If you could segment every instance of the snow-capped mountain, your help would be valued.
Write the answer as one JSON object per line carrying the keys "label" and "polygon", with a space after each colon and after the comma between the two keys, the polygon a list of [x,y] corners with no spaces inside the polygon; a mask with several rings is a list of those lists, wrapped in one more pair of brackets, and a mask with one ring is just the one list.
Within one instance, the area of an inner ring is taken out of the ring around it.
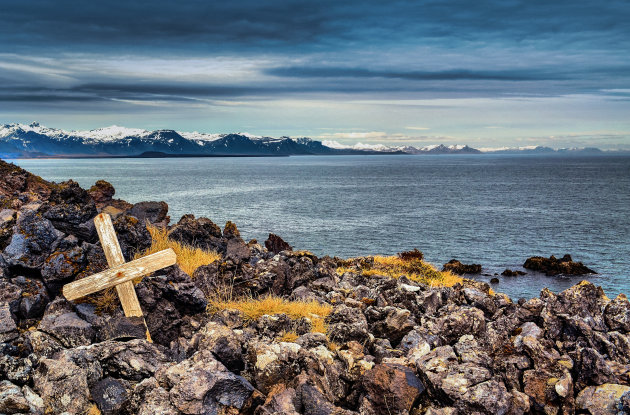
{"label": "snow-capped mountain", "polygon": [[37,123],[27,124],[8,124],[0,126],[0,157],[6,158],[17,157],[41,157],[52,156],[67,157],[90,156],[137,156],[146,153],[170,155],[283,155],[306,154],[336,154],[337,150],[322,146],[320,142],[307,139],[294,139],[287,137],[275,138],[257,136],[245,133],[227,134],[215,134],[179,132],[172,130],[158,130],[152,131],[114,126],[85,131],[69,131],[45,127]]}
{"label": "snow-capped mountain", "polygon": [[601,154],[604,152],[597,148],[593,148],[589,147],[585,148],[565,148],[555,149],[544,146],[525,146],[521,147],[506,147],[482,149],[483,153],[502,154],[532,154],[536,155],[555,154],[567,154],[571,155],[576,154]]}
{"label": "snow-capped mountain", "polygon": [[382,144],[369,144],[359,143],[352,145],[345,145],[335,141],[325,140],[322,144],[328,147],[336,149],[367,150],[382,153],[393,153],[416,154],[473,154],[482,153],[478,150],[465,145],[453,145],[447,146],[442,144],[423,147],[419,148],[411,146],[386,146]]}
{"label": "snow-capped mountain", "polygon": [[97,157],[120,156],[144,156],[196,155],[200,156],[223,155],[301,155],[364,154],[462,154],[480,153],[476,149],[460,145],[445,146],[439,145],[420,148],[409,146],[388,146],[381,144],[367,144],[359,143],[351,146],[332,141],[319,141],[304,137],[300,138],[292,138],[284,136],[279,138],[259,136],[246,133],[220,134],[213,134],[198,132],[180,132],[172,130],[159,130],[151,131],[142,129],[121,127],[116,125],[92,130],[80,131],[70,131],[46,127],[35,122],[31,124],[10,124],[0,125],[0,157],[5,158],[32,157],[70,157],[93,156]]}

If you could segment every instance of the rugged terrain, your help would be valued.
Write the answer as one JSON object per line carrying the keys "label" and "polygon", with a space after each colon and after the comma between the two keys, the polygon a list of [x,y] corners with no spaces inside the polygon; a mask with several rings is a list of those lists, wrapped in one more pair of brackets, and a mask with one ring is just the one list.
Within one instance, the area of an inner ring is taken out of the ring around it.
{"label": "rugged terrain", "polygon": [[[102,180],[86,191],[72,181],[52,184],[0,160],[0,413],[44,414],[312,414],[563,414],[578,413],[607,414],[630,413],[630,304],[624,294],[609,300],[600,288],[585,281],[557,295],[544,288],[539,298],[514,301],[479,282],[453,278],[425,264],[419,251],[411,251],[393,259],[363,258],[345,260],[296,251],[275,234],[262,244],[244,241],[233,222],[221,228],[208,219],[188,215],[169,228],[168,207],[164,202],[129,203],[114,199],[114,188]],[[163,229],[171,240],[220,255],[219,259],[186,273],[177,265],[143,279],[135,285],[153,341],[147,341],[142,323],[124,318],[113,292],[97,294],[72,304],[59,295],[62,285],[108,267],[92,221],[101,210],[111,215],[126,260],[151,249],[156,230]]]}

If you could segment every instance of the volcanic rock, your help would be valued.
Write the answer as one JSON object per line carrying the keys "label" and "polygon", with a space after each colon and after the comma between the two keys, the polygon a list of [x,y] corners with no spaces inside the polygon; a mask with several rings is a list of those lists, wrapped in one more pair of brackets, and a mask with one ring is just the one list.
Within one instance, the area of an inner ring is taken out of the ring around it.
{"label": "volcanic rock", "polygon": [[459,261],[455,259],[453,259],[443,265],[443,271],[449,271],[456,274],[460,275],[469,274],[477,274],[481,273],[482,268],[480,264],[464,264]]}
{"label": "volcanic rock", "polygon": [[19,387],[6,380],[0,382],[0,413],[7,414],[11,414],[26,413],[30,410],[30,406]]}
{"label": "volcanic rock", "polygon": [[129,211],[129,214],[135,217],[143,223],[147,221],[152,224],[163,227],[167,226],[170,219],[167,217],[168,212],[168,206],[166,202],[145,202],[136,203]]}
{"label": "volcanic rock", "polygon": [[188,245],[211,251],[224,252],[224,246],[221,240],[222,235],[221,230],[216,224],[209,219],[205,218],[195,219],[194,215],[183,215],[175,226],[170,230],[169,237],[178,242]]}
{"label": "volcanic rock", "polygon": [[115,187],[108,182],[104,180],[98,180],[88,191],[88,193],[92,199],[96,204],[97,207],[101,208],[108,205],[112,200],[115,193]]}
{"label": "volcanic rock", "polygon": [[415,401],[424,390],[424,386],[411,369],[404,366],[393,364],[380,364],[366,372],[362,382],[363,396],[361,400],[360,413],[365,414],[402,413],[408,413],[411,409]]}
{"label": "volcanic rock", "polygon": [[[169,230],[171,238],[190,245],[219,252],[221,258],[196,270],[191,278],[176,265],[147,276],[135,288],[154,343],[147,341],[142,318],[125,318],[119,305],[100,293],[68,303],[59,293],[63,284],[109,268],[93,228],[95,210],[115,212],[114,225],[127,261],[152,244],[144,219],[164,227],[166,208],[152,201],[133,206],[113,199],[113,187],[100,182],[87,193],[75,183],[50,184],[0,161],[0,317],[0,413],[43,413],[190,414],[316,415],[397,414],[568,414],[572,413],[611,414],[630,412],[630,304],[623,294],[611,300],[600,287],[584,281],[557,294],[544,288],[538,298],[515,300],[491,290],[488,284],[465,279],[450,287],[433,287],[404,275],[395,278],[364,272],[374,266],[374,257],[348,260],[316,256],[305,251],[291,251],[277,240],[265,249],[255,243],[245,244],[235,224],[229,222],[223,231],[208,219],[185,216]],[[254,300],[271,294],[287,300],[315,301],[333,310],[327,316],[304,313],[309,304],[286,302],[287,310],[261,309]],[[406,261],[420,260],[419,250],[398,255]],[[228,309],[218,305],[231,300],[251,300]]]}
{"label": "volcanic rock", "polygon": [[537,256],[528,258],[523,265],[524,268],[539,272],[544,273],[548,276],[563,275],[579,275],[592,274],[597,273],[586,266],[581,262],[574,262],[571,256],[567,254],[560,259],[558,259],[553,255],[547,258]]}
{"label": "volcanic rock", "polygon": [[520,276],[528,274],[522,271],[518,270],[505,269],[501,274],[503,276],[509,277],[513,277]]}
{"label": "volcanic rock", "polygon": [[267,239],[264,243],[265,247],[271,252],[277,254],[283,251],[292,251],[293,248],[279,236],[272,233],[270,233]]}

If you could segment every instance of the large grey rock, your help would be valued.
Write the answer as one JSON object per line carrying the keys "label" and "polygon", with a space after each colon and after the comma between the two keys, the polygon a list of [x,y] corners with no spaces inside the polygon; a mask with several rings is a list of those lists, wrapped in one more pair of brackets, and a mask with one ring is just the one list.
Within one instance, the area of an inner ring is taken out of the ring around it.
{"label": "large grey rock", "polygon": [[90,395],[88,387],[88,375],[86,370],[65,359],[56,360],[50,359],[41,359],[34,381],[35,389],[44,401],[45,405],[54,413],[60,413],[67,412],[73,414],[79,414],[86,413],[91,406],[89,398]]}
{"label": "large grey rock", "polygon": [[607,305],[604,311],[606,322],[610,330],[620,330],[627,333],[630,332],[630,303],[624,294],[619,294],[614,300]]}
{"label": "large grey rock", "polygon": [[243,339],[237,335],[234,331],[225,326],[215,322],[210,322],[200,330],[200,336],[198,346],[198,350],[210,350],[217,359],[231,371],[239,373],[245,366],[244,358],[242,352],[242,347]]}
{"label": "large grey rock", "polygon": [[53,295],[58,294],[65,282],[68,282],[79,274],[83,269],[85,262],[85,250],[77,245],[67,250],[55,252],[47,258],[41,269],[42,278],[47,287]]}
{"label": "large grey rock", "polygon": [[26,413],[30,411],[30,406],[19,387],[5,380],[0,382],[0,414],[11,414]]}
{"label": "large grey rock", "polygon": [[167,225],[168,204],[166,202],[144,201],[135,204],[128,213],[143,222],[147,221],[153,224]]}
{"label": "large grey rock", "polygon": [[130,401],[129,408],[129,412],[138,415],[179,415],[181,414],[170,401],[169,391],[159,384],[155,378],[151,377],[142,381],[135,386]]}
{"label": "large grey rock", "polygon": [[440,334],[449,342],[453,341],[466,334],[477,336],[484,332],[486,325],[483,311],[475,307],[451,307],[443,310],[444,315],[438,319],[437,323],[440,328]]}
{"label": "large grey rock", "polygon": [[49,314],[44,316],[40,323],[38,329],[49,334],[57,339],[66,347],[71,348],[91,344],[95,337],[95,333],[91,324],[81,318],[74,312],[67,312],[60,314]]}
{"label": "large grey rock", "polygon": [[249,361],[253,363],[252,372],[253,381],[261,392],[267,393],[276,385],[292,379],[299,374],[300,368],[297,363],[298,357],[301,347],[294,343],[289,343],[283,342],[279,343],[251,342],[248,349]]}
{"label": "large grey rock", "polygon": [[33,270],[38,270],[43,264],[46,259],[54,249],[59,240],[63,237],[63,233],[55,228],[51,222],[37,214],[36,212],[27,210],[22,212],[18,219],[14,228],[11,241],[4,251],[4,256],[9,265],[20,266]]}
{"label": "large grey rock", "polygon": [[99,362],[102,367],[105,374],[117,378],[137,382],[154,375],[157,370],[171,361],[165,350],[160,346],[141,339],[134,339],[128,342],[110,341],[94,344],[84,349],[91,354],[93,360]]}
{"label": "large grey rock", "polygon": [[2,302],[0,305],[0,343],[9,341],[14,339],[18,337],[17,327],[13,318],[11,314],[11,311],[8,303]]}
{"label": "large grey rock", "polygon": [[328,334],[331,341],[341,343],[353,340],[363,343],[369,338],[368,325],[366,318],[362,312],[355,308],[351,308],[344,305],[340,305],[334,309],[332,313],[325,319],[328,326]]}
{"label": "large grey rock", "polygon": [[621,402],[622,396],[630,391],[630,386],[617,384],[608,383],[598,386],[590,386],[582,390],[576,398],[576,402],[578,409],[586,410],[592,415],[617,415]]}
{"label": "large grey rock", "polygon": [[156,375],[156,379],[161,383],[169,386],[170,390],[169,394],[171,403],[180,411],[187,414],[228,413],[242,411],[246,406],[255,388],[247,380],[230,372],[219,362],[213,356],[210,351],[202,350],[183,362],[169,367],[160,369]]}

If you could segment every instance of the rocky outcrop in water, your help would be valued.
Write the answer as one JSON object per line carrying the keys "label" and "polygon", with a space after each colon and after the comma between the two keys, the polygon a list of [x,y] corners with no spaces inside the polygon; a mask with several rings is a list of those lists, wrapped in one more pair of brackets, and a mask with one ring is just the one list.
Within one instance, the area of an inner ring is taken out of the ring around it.
{"label": "rocky outcrop in water", "polygon": [[510,277],[514,277],[519,276],[526,275],[526,273],[522,271],[518,270],[505,269],[501,274],[503,276]]}
{"label": "rocky outcrop in water", "polygon": [[[487,284],[466,280],[451,287],[431,287],[402,276],[398,279],[351,270],[340,274],[336,271],[343,261],[285,249],[277,253],[254,243],[246,244],[233,223],[222,230],[209,219],[187,216],[169,228],[175,239],[223,253],[222,259],[197,269],[192,277],[173,266],[145,278],[136,288],[154,343],[146,341],[143,324],[123,316],[116,295],[90,298],[73,304],[59,295],[61,285],[108,267],[92,225],[92,215],[111,206],[103,193],[86,192],[74,183],[48,184],[0,161],[0,173],[22,179],[11,182],[0,175],[7,219],[0,226],[7,238],[0,255],[0,413],[148,414],[348,414],[609,414],[628,413],[630,406],[630,304],[624,294],[610,300],[599,287],[584,281],[559,294],[543,289],[539,298],[514,302],[503,294],[492,292]],[[314,300],[332,309],[325,318],[326,334],[314,331],[316,315],[298,318],[280,314],[249,318],[239,310],[209,308],[207,300],[227,291],[234,298],[253,298],[271,294],[292,300]],[[150,244],[150,235],[137,215],[158,223],[166,219],[161,204],[118,205],[114,224],[127,260]],[[37,191],[26,190],[30,179]]]}
{"label": "rocky outcrop in water", "polygon": [[523,265],[524,268],[539,272],[544,273],[548,276],[563,275],[581,275],[592,274],[597,273],[586,266],[581,262],[574,262],[571,256],[568,254],[559,259],[552,255],[548,258],[542,257],[531,257],[527,259]]}
{"label": "rocky outcrop in water", "polygon": [[479,264],[464,264],[459,261],[455,259],[451,259],[450,261],[443,265],[443,271],[449,271],[453,273],[458,275],[473,274],[479,274],[482,270],[482,266]]}

